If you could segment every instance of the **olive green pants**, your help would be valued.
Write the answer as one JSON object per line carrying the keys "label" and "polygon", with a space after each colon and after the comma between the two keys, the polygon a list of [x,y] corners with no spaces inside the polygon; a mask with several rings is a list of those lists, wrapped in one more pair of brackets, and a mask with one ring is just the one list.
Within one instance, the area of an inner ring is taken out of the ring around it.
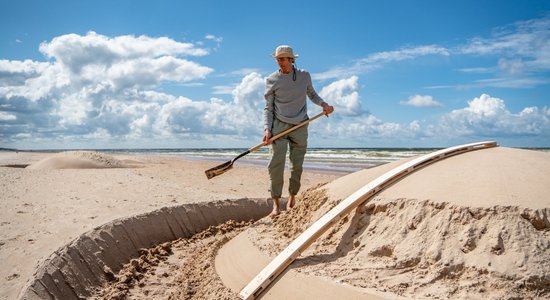
{"label": "olive green pants", "polygon": [[[281,198],[284,181],[284,173],[287,150],[290,149],[289,154],[290,168],[289,191],[290,195],[295,195],[299,192],[301,184],[300,182],[303,169],[303,163],[307,148],[308,128],[308,124],[272,142],[272,156],[268,166],[270,178],[270,190],[272,198]],[[274,118],[273,122],[272,135],[274,136],[296,125],[286,123]]]}

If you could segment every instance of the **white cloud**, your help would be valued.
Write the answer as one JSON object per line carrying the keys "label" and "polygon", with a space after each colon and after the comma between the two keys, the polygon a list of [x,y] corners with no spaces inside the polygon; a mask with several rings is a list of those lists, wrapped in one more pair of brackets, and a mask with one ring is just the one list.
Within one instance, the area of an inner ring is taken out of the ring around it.
{"label": "white cloud", "polygon": [[[21,79],[7,78],[0,78],[0,97],[6,97],[7,99],[20,97],[32,101],[37,101],[42,98],[49,97],[51,98],[52,94],[61,89],[64,89],[71,86],[70,83],[69,77],[57,64],[35,64],[36,68],[32,67],[28,69],[19,69],[15,75],[15,78],[19,78]],[[9,64],[17,66],[21,64],[21,62],[15,61],[10,61]]]}
{"label": "white cloud", "polygon": [[[259,71],[254,68],[243,68],[238,70],[223,74],[218,74],[218,76],[223,77],[235,77],[244,78],[243,80],[247,80],[246,78],[257,78]],[[236,88],[238,88],[238,83],[233,85],[219,85],[211,87],[214,95],[233,95]],[[259,95],[261,96],[257,99],[263,99],[263,95]],[[261,83],[262,87],[265,83]],[[256,79],[256,85],[258,82]]]}
{"label": "white cloud", "polygon": [[477,80],[471,83],[466,84],[448,85],[430,86],[425,88],[434,89],[453,88],[462,90],[466,89],[479,88],[490,87],[503,88],[522,89],[533,88],[537,86],[548,84],[550,83],[550,79],[546,78],[531,77],[519,78],[498,77],[498,78],[483,79]]}
{"label": "white cloud", "polygon": [[475,67],[471,68],[462,68],[458,69],[458,71],[466,73],[480,73],[478,74],[485,73],[493,73],[495,70],[495,68],[489,67]]}
{"label": "white cloud", "polygon": [[[165,56],[158,58],[144,58],[118,63],[107,70],[106,77],[103,81],[116,89],[122,89],[137,86],[152,86],[157,85],[162,81],[186,82],[192,80],[205,78],[213,70],[193,62],[172,57]],[[91,76],[83,75],[86,77],[98,78],[98,74],[94,71],[91,71]]]}
{"label": "white cloud", "polygon": [[213,91],[212,93],[216,95],[232,95],[233,89],[234,91],[235,86],[229,85],[220,85],[218,86],[214,86],[212,87]]}
{"label": "white cloud", "polygon": [[[203,101],[161,92],[163,80],[178,85],[199,84],[193,81],[209,75],[213,70],[189,59],[189,56],[204,55],[206,50],[165,38],[136,37],[128,36],[112,38],[89,32],[86,36],[65,35],[42,44],[41,49],[52,60],[45,62],[0,60],[0,134],[2,144],[13,144],[20,140],[36,141],[83,142],[90,144],[116,146],[125,141],[135,141],[134,145],[149,146],[146,141],[173,141],[171,145],[180,146],[200,145],[207,140],[215,144],[222,139],[242,142],[248,139],[261,139],[265,82],[262,76],[250,68],[236,86],[217,86],[217,91],[229,96],[225,99],[215,98]],[[331,141],[378,141],[390,143],[397,141],[415,141],[442,136],[452,137],[491,136],[519,136],[527,135],[550,138],[550,110],[545,107],[527,107],[516,113],[510,112],[503,100],[484,94],[468,102],[467,106],[444,115],[439,121],[431,123],[421,120],[404,123],[382,119],[365,111],[361,104],[358,77],[351,75],[329,83],[320,89],[319,94],[336,108],[336,113],[311,125],[312,140],[323,139],[325,145]],[[448,55],[444,48],[427,46],[380,53],[368,57],[356,70],[363,70],[393,61],[412,59],[421,55]],[[406,104],[420,106],[438,104],[431,96],[416,95],[409,98]],[[494,81],[478,82],[487,85],[512,85],[510,81]],[[309,104],[311,114],[321,108]],[[517,86],[529,83],[517,81]],[[231,146],[244,146],[235,142]]]}
{"label": "white cloud", "polygon": [[426,95],[416,95],[409,97],[408,101],[401,101],[400,104],[403,105],[407,105],[417,107],[440,107],[443,105],[439,102],[434,100],[432,96]]}
{"label": "white cloud", "polygon": [[218,50],[221,45],[221,44],[224,38],[216,36],[211,34],[207,34],[205,37],[205,38],[207,41],[211,41],[215,43],[214,50]]}
{"label": "white cloud", "polygon": [[16,116],[7,112],[0,111],[0,121],[9,121],[16,120],[17,118]]}
{"label": "white cloud", "polygon": [[34,78],[38,77],[51,66],[49,63],[39,62],[35,62],[31,60],[18,61],[16,60],[0,60],[0,93],[14,95],[21,93],[17,91],[17,87],[24,85],[26,81],[31,80]]}
{"label": "white cloud", "polygon": [[480,87],[489,87],[510,88],[517,88],[521,89],[526,88],[531,88],[536,86],[550,83],[550,78],[496,78],[492,79],[477,80],[474,84]]}
{"label": "white cloud", "polygon": [[27,91],[32,90],[35,95],[31,98],[36,100],[58,90],[68,91],[68,86],[72,86],[75,91],[83,87],[89,90],[93,89],[97,92],[111,90],[120,91],[130,88],[142,88],[156,86],[163,81],[186,82],[204,78],[214,70],[183,58],[180,56],[195,56],[206,55],[207,51],[188,43],[180,43],[165,37],[155,38],[144,36],[121,36],[112,38],[90,32],[84,36],[69,34],[54,38],[51,42],[45,42],[40,45],[40,49],[46,56],[54,59],[35,80],[37,85],[42,89],[41,93],[29,88],[34,82],[29,82],[22,86],[13,87],[11,96],[32,97],[17,90]]}
{"label": "white cloud", "polygon": [[171,101],[162,106],[158,113],[154,127],[158,132],[165,136],[170,136],[173,134],[177,134],[191,132],[202,132],[202,125],[201,118],[207,109],[207,104],[203,102],[196,102],[184,97],[179,97],[173,101]]}
{"label": "white cloud", "polygon": [[468,44],[458,49],[458,52],[464,54],[487,55],[499,55],[498,67],[505,73],[512,75],[525,72],[542,71],[550,70],[550,15],[542,18],[519,22],[517,22],[509,26],[497,29],[490,38],[477,37],[470,40]]}
{"label": "white cloud", "polygon": [[312,78],[316,80],[338,79],[369,72],[383,67],[388,63],[414,59],[428,55],[449,56],[453,55],[484,56],[494,57],[494,64],[487,66],[474,66],[466,68],[458,68],[460,72],[496,74],[493,78],[488,78],[469,83],[450,85],[434,85],[429,88],[451,88],[464,89],[484,87],[525,88],[548,84],[547,73],[550,69],[550,14],[541,18],[518,22],[512,24],[508,26],[495,29],[490,37],[476,37],[471,39],[464,45],[453,47],[447,47],[436,45],[424,45],[374,53],[359,59],[350,65],[344,65],[336,66],[325,72],[312,74]]}
{"label": "white cloud", "polygon": [[518,58],[514,59],[506,59],[503,58],[499,59],[498,64],[499,68],[508,74],[513,75],[519,74],[524,72],[526,66],[525,65],[523,60]]}
{"label": "white cloud", "polygon": [[259,73],[259,70],[255,68],[243,68],[238,70],[230,72],[230,73],[219,75],[222,76],[238,76],[240,77],[245,76],[252,73]]}
{"label": "white cloud", "polygon": [[201,102],[181,97],[172,99],[160,109],[154,128],[158,132],[167,136],[180,133],[184,133],[225,134],[233,134],[258,135],[261,131],[262,123],[262,110],[264,105],[263,94],[265,86],[264,79],[256,72],[244,77],[240,83],[236,86],[232,92],[233,97],[232,101],[226,102],[220,99],[214,98],[207,102]]}
{"label": "white cloud", "polygon": [[[550,139],[550,109],[546,107],[526,107],[516,113],[509,111],[503,100],[486,94],[468,101],[464,108],[453,110],[443,115],[440,119],[430,122],[423,120],[414,120],[408,123],[389,122],[381,119],[371,114],[364,114],[360,116],[339,116],[338,111],[328,119],[324,119],[311,125],[312,142],[321,143],[325,140],[330,140],[337,145],[345,144],[358,145],[379,145],[394,146],[399,143],[410,146],[417,145],[425,145],[429,146],[463,143],[478,139],[494,139],[498,141],[519,141],[532,138],[542,141]],[[443,140],[446,144],[440,145]]]}
{"label": "white cloud", "polygon": [[380,52],[369,55],[368,57],[361,60],[363,63],[367,64],[382,63],[412,59],[422,56],[431,55],[438,55],[449,56],[450,54],[449,50],[443,47],[435,45],[426,45],[415,47],[407,48],[391,51]]}
{"label": "white cloud", "polygon": [[61,64],[70,68],[74,71],[78,71],[82,66],[89,65],[103,65],[108,67],[117,62],[123,60],[125,61],[144,57],[155,58],[165,56],[202,56],[208,54],[207,50],[195,47],[192,43],[184,43],[178,42],[166,37],[160,37],[156,38],[145,36],[134,37],[130,35],[120,36],[112,38],[92,32],[88,32],[85,36],[74,34],[68,34],[56,37],[50,42],[45,42],[41,44],[39,48],[42,53],[48,57],[53,58]]}
{"label": "white cloud", "polygon": [[483,93],[480,97],[475,98],[468,102],[468,107],[452,111],[443,116],[440,122],[434,129],[440,133],[449,136],[496,136],[508,137],[509,136],[525,136],[540,135],[550,138],[550,110],[546,107],[542,108],[534,107],[527,107],[518,113],[512,113],[506,108],[504,100],[492,97]]}
{"label": "white cloud", "polygon": [[35,62],[31,60],[18,61],[14,60],[8,60],[2,59],[0,62],[0,74],[3,76],[1,77],[9,75],[11,76],[19,74],[31,76],[39,74],[50,65],[48,63],[40,62]]}
{"label": "white cloud", "polygon": [[232,92],[235,104],[246,109],[255,109],[259,106],[265,103],[264,96],[265,80],[257,73],[251,73],[243,78],[241,82]]}
{"label": "white cloud", "polygon": [[162,109],[171,98],[146,91],[159,86],[164,81],[185,84],[192,83],[193,80],[204,78],[214,70],[181,57],[207,55],[207,51],[188,43],[181,43],[165,37],[156,38],[144,36],[121,36],[113,38],[90,32],[84,36],[73,34],[62,35],[40,45],[40,50],[52,60],[45,62],[0,60],[0,111],[5,119],[9,118],[11,122],[2,128],[2,136],[16,137],[24,131],[33,130],[33,138],[48,137],[61,134],[67,137],[73,135],[82,137],[91,136],[108,136],[113,137],[147,135],[153,135],[152,127]]}
{"label": "white cloud", "polygon": [[222,37],[218,37],[216,36],[211,34],[207,34],[205,37],[205,39],[214,41],[218,43],[220,43],[224,40],[223,39]]}
{"label": "white cloud", "polygon": [[322,88],[319,94],[324,100],[334,106],[336,111],[340,114],[354,116],[363,114],[358,90],[359,88],[357,76],[352,76],[348,78],[336,81]]}
{"label": "white cloud", "polygon": [[450,56],[450,51],[443,47],[435,45],[424,45],[422,46],[403,48],[398,50],[379,52],[371,54],[364,58],[357,60],[352,66],[339,66],[325,72],[312,74],[312,78],[316,80],[322,80],[347,77],[364,73],[380,68],[385,64],[398,61],[414,59],[422,56],[431,55],[435,55]]}
{"label": "white cloud", "polygon": [[110,90],[120,91],[130,88],[142,88],[156,86],[163,81],[186,82],[204,78],[214,70],[178,56],[205,55],[207,52],[188,43],[180,43],[165,37],[155,38],[145,37],[122,36],[111,38],[91,32],[84,36],[69,34],[54,38],[51,42],[45,42],[40,45],[40,50],[54,61],[47,63],[33,62],[29,60],[23,61],[0,61],[0,95],[8,98],[21,97],[35,101],[47,97],[64,97],[56,93],[66,94],[77,92],[81,89],[94,90],[98,93]]}
{"label": "white cloud", "polygon": [[53,113],[59,116],[59,124],[63,126],[66,125],[82,125],[87,118],[88,114],[92,110],[92,105],[87,97],[82,97],[82,95],[75,94],[59,100],[57,109]]}

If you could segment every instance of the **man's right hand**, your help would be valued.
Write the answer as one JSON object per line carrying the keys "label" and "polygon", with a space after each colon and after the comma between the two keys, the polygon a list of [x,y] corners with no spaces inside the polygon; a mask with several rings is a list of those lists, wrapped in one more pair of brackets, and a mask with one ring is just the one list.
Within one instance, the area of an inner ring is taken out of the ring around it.
{"label": "man's right hand", "polygon": [[265,129],[263,138],[263,142],[265,145],[269,145],[273,142],[270,140],[272,136],[270,129]]}

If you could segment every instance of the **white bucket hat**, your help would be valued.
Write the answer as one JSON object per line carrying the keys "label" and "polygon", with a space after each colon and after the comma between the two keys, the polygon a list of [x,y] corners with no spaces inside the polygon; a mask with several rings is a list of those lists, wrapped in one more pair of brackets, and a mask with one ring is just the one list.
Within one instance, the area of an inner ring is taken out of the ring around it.
{"label": "white bucket hat", "polygon": [[287,45],[281,45],[276,48],[275,52],[271,53],[274,58],[286,57],[295,58],[293,59],[298,58],[299,55],[293,53],[293,49],[289,46]]}

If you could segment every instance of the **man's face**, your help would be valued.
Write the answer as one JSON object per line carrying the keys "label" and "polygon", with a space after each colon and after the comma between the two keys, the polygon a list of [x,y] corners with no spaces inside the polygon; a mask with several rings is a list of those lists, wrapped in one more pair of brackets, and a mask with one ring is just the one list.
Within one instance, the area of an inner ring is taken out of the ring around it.
{"label": "man's face", "polygon": [[292,67],[292,58],[286,57],[280,57],[276,59],[279,66],[282,70],[290,70]]}

